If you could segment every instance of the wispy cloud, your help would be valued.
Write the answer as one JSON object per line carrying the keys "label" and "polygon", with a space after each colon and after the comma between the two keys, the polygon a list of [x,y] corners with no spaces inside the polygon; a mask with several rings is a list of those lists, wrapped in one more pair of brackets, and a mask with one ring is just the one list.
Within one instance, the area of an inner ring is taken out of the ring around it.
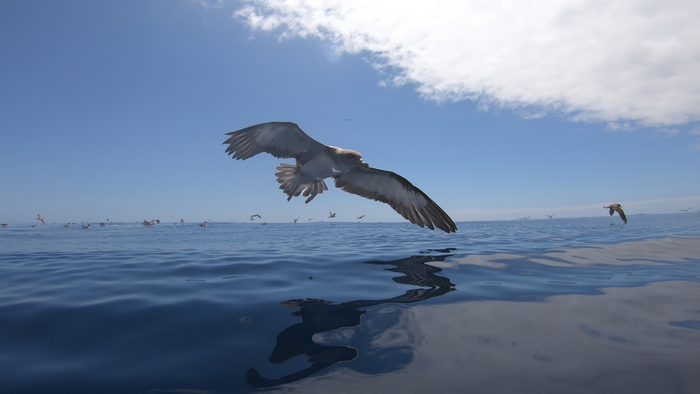
{"label": "wispy cloud", "polygon": [[700,119],[700,39],[700,2],[675,0],[655,2],[637,0],[599,1],[541,1],[537,2],[436,0],[431,1],[317,0],[253,0],[233,15],[243,20],[253,29],[279,32],[281,37],[314,37],[329,41],[336,51],[370,56],[374,65],[391,71],[387,84],[415,84],[423,98],[438,101],[475,100],[483,108],[509,108],[526,117],[537,117],[551,113],[563,114],[576,121],[597,121],[658,127],[683,124]]}

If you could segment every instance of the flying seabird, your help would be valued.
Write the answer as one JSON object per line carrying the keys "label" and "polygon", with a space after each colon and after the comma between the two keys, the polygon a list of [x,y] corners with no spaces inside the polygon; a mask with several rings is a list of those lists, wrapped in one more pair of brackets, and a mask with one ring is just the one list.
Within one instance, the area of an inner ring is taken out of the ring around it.
{"label": "flying seabird", "polygon": [[609,208],[609,213],[611,216],[616,212],[617,212],[626,225],[627,221],[627,220],[624,212],[621,205],[616,203],[608,206],[604,206],[604,208]]}
{"label": "flying seabird", "polygon": [[329,218],[334,218],[336,217],[336,213],[333,213],[329,211]]}
{"label": "flying seabird", "polygon": [[362,215],[356,218],[359,220],[361,219],[364,218],[365,215]]}
{"label": "flying seabird", "polygon": [[292,220],[294,221],[292,222],[296,223],[297,223],[297,222],[299,218],[296,218]]}
{"label": "flying seabird", "polygon": [[82,225],[83,230],[84,229],[91,229],[91,224],[86,225],[88,226]]}
{"label": "flying seabird", "polygon": [[296,165],[282,163],[277,169],[277,181],[281,184],[280,188],[288,195],[288,202],[293,197],[304,195],[307,204],[317,195],[328,189],[323,180],[331,176],[335,182],[335,186],[349,193],[388,204],[407,220],[422,227],[426,226],[431,229],[438,228],[446,232],[455,232],[458,228],[449,216],[423,192],[397,173],[373,168],[363,161],[360,152],[325,145],[311,138],[292,122],[268,122],[228,133],[229,138],[223,143],[228,145],[226,152],[236,160],[246,160],[264,151],[278,158],[296,158]]}
{"label": "flying seabird", "polygon": [[551,214],[553,215],[544,215],[546,216],[551,219],[552,219],[555,214]]}
{"label": "flying seabird", "polygon": [[39,214],[37,214],[37,216],[36,220],[40,220],[41,221],[44,226],[45,224],[45,222],[43,217]]}
{"label": "flying seabird", "polygon": [[255,219],[253,218],[257,217],[261,219],[261,216],[259,214],[255,214],[250,216],[250,221],[254,221]]}

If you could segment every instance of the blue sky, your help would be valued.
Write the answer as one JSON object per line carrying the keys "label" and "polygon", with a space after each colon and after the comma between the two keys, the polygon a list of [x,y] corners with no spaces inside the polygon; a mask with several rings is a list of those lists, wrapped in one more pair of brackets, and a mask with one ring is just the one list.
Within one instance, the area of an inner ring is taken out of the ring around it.
{"label": "blue sky", "polygon": [[287,202],[275,179],[275,167],[282,161],[266,154],[236,162],[224,153],[225,133],[259,123],[276,120],[293,121],[319,142],[359,151],[371,166],[400,173],[436,201],[455,221],[531,219],[608,215],[601,206],[620,202],[630,216],[639,213],[674,213],[689,207],[700,208],[700,28],[696,27],[700,6],[695,2],[658,2],[552,3],[530,6],[502,2],[426,2],[419,8],[391,2],[328,2],[155,0],[110,2],[78,1],[0,1],[0,223],[32,222],[38,212],[49,222],[167,220],[247,221],[254,212],[270,222],[325,220],[332,210],[342,222],[364,214],[366,221],[404,221],[391,207],[340,191],[332,186],[307,206],[300,197]]}

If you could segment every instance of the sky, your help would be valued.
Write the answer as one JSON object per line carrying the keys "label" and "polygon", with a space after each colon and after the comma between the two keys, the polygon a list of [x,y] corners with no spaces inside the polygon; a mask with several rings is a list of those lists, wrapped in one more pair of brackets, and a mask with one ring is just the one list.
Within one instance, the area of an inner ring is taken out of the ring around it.
{"label": "sky", "polygon": [[264,154],[240,162],[225,154],[225,133],[268,121],[293,121],[320,143],[357,150],[372,167],[397,172],[427,194],[457,222],[524,218],[608,216],[602,205],[621,203],[628,215],[700,210],[700,23],[699,1],[414,1],[322,1],[284,0],[250,1],[162,0],[106,2],[5,0],[0,5],[0,223],[29,223],[40,213],[48,223],[150,220],[200,222],[205,220],[248,222],[251,214],[260,214],[266,222],[353,221],[362,214],[368,222],[404,221],[390,206],[343,192],[327,180],[330,189],[305,205],[303,196],[287,201],[274,176],[277,164],[294,162]]}

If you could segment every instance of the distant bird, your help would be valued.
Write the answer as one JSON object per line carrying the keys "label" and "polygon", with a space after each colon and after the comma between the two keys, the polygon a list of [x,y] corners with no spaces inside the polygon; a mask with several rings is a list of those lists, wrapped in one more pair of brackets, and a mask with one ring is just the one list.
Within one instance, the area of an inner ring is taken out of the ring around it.
{"label": "distant bird", "polygon": [[297,222],[299,218],[296,218],[292,220],[294,221],[292,222],[296,223],[297,223]]}
{"label": "distant bird", "polygon": [[183,225],[184,225],[184,220],[182,219],[180,219],[180,224]]}
{"label": "distant bird", "polygon": [[36,220],[37,220],[41,221],[44,226],[45,224],[44,218],[41,215],[37,214],[37,216]]}
{"label": "distant bird", "polygon": [[68,223],[64,225],[65,228],[69,228],[70,226],[70,224]]}
{"label": "distant bird", "polygon": [[155,220],[151,220],[151,221],[144,220],[142,224],[145,226],[153,226],[155,224]]}
{"label": "distant bird", "polygon": [[691,207],[690,207],[686,209],[682,209],[679,211],[686,212],[687,212],[693,208]]}
{"label": "distant bird", "polygon": [[310,221],[314,219],[310,218],[306,221]]}
{"label": "distant bird", "polygon": [[3,228],[9,227],[8,226],[8,224],[4,223],[0,224]]}
{"label": "distant bird", "polygon": [[261,219],[261,216],[257,214],[252,215],[250,217],[250,221],[254,221],[255,219],[253,218],[257,217]]}
{"label": "distant bird", "polygon": [[336,217],[336,213],[333,213],[329,211],[329,216],[327,217],[331,218],[335,218]]}
{"label": "distant bird", "polygon": [[100,223],[101,228],[102,227],[106,227],[106,224],[104,223]]}
{"label": "distant bird", "polygon": [[550,219],[552,219],[555,214],[551,214],[553,215],[544,215],[546,216]]}
{"label": "distant bird", "polygon": [[362,215],[356,218],[359,220],[362,219],[366,216],[364,215]]}
{"label": "distant bird", "polygon": [[86,225],[88,226],[82,225],[83,230],[84,229],[91,229],[91,224]]}
{"label": "distant bird", "polygon": [[266,225],[267,223],[268,222],[263,222],[262,225]]}
{"label": "distant bird", "polygon": [[37,226],[37,224],[35,224],[31,225],[32,228],[36,228]]}
{"label": "distant bird", "polygon": [[627,220],[624,212],[621,205],[616,203],[617,204],[612,204],[608,206],[604,206],[603,208],[609,208],[609,213],[611,216],[616,212],[617,212],[626,225],[627,221]]}
{"label": "distant bird", "polygon": [[204,223],[199,224],[199,226],[203,227],[207,227],[207,221],[202,222]]}
{"label": "distant bird", "polygon": [[520,220],[527,220],[531,219],[531,216],[527,216],[529,217],[525,217],[517,218]]}
{"label": "distant bird", "polygon": [[309,202],[317,195],[328,189],[323,180],[331,176],[335,182],[335,186],[349,193],[388,204],[407,220],[422,227],[426,226],[431,229],[438,228],[446,232],[455,232],[457,227],[450,217],[422,191],[396,173],[373,168],[363,161],[359,152],[322,144],[305,134],[296,124],[289,122],[270,122],[244,128],[227,134],[229,138],[223,143],[228,145],[226,152],[235,159],[246,160],[264,151],[278,158],[296,158],[296,165],[282,163],[277,169],[277,180],[288,199],[301,195],[308,197],[305,202]]}

